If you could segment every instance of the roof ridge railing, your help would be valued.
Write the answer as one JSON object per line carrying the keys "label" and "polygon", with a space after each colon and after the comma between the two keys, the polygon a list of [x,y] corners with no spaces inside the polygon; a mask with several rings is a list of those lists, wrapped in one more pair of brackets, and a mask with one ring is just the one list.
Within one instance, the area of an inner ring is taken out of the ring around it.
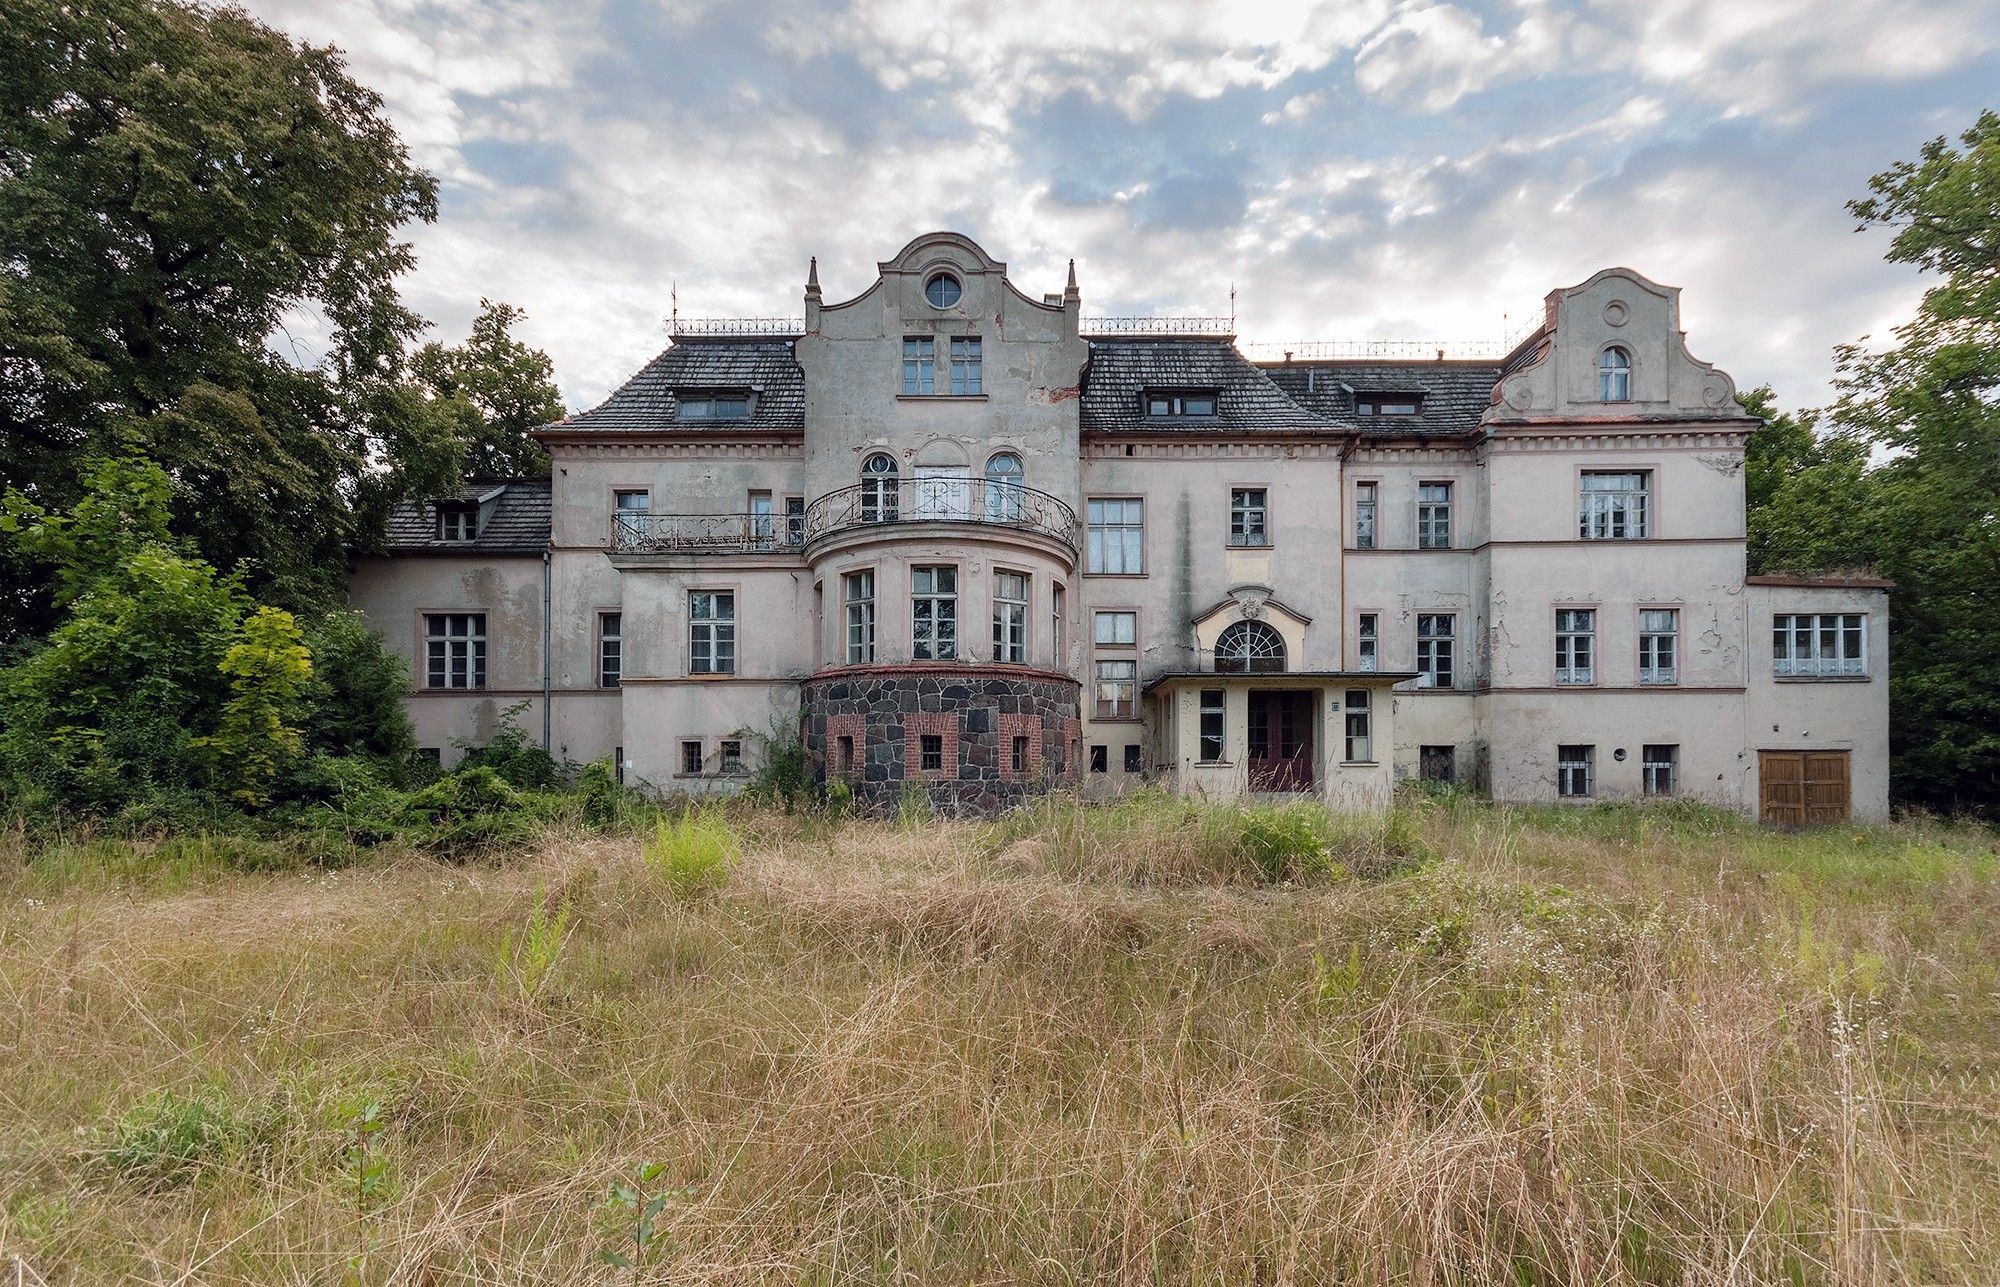
{"label": "roof ridge railing", "polygon": [[1497,362],[1510,350],[1501,340],[1458,340],[1385,339],[1379,340],[1293,341],[1252,341],[1240,343],[1239,350],[1254,361],[1305,361],[1364,359],[1425,360],[1485,360]]}
{"label": "roof ridge railing", "polygon": [[1235,319],[1228,317],[1198,316],[1100,316],[1081,318],[1080,325],[1081,334],[1106,336],[1189,335],[1231,338],[1235,332]]}
{"label": "roof ridge railing", "polygon": [[805,333],[804,319],[785,317],[732,317],[686,318],[675,316],[669,319],[669,333],[674,336],[796,336]]}

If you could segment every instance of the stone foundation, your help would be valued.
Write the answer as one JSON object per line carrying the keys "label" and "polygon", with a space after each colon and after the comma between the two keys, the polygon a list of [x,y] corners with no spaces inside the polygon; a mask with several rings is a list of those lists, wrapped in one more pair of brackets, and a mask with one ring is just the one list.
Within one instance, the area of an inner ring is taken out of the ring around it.
{"label": "stone foundation", "polygon": [[[801,684],[801,734],[820,781],[846,781],[864,811],[893,812],[906,789],[921,789],[941,813],[990,814],[1028,797],[1073,783],[1079,766],[1070,762],[1072,733],[1079,719],[1080,685],[1068,676],[1035,668],[946,664],[931,666],[857,666],[824,671]],[[852,767],[843,769],[842,737],[852,739]]]}

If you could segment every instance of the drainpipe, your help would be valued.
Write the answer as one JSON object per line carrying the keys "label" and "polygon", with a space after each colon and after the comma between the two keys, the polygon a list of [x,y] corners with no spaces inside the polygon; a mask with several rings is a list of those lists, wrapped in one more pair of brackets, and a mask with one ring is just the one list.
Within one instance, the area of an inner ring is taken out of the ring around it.
{"label": "drainpipe", "polygon": [[552,744],[552,708],[551,624],[552,576],[552,556],[550,550],[545,547],[542,557],[541,615],[542,619],[541,668],[543,710],[542,721],[542,749],[549,754]]}

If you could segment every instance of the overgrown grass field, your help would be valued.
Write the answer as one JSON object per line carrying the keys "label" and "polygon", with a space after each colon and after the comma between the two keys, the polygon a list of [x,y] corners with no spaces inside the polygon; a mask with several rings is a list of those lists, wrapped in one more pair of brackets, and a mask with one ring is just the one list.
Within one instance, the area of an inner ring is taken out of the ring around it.
{"label": "overgrown grass field", "polygon": [[228,839],[157,842],[16,837],[0,858],[0,1246],[51,1282],[1542,1283],[1990,1283],[2000,1280],[2000,855],[1993,833],[1930,824],[1778,835],[1700,810],[1529,811],[1419,800],[1375,821],[1294,809],[1207,809],[1148,796],[1108,809],[1058,802],[992,823],[839,821],[742,807],[606,834],[550,829],[456,863],[381,847],[342,867],[343,849]]}

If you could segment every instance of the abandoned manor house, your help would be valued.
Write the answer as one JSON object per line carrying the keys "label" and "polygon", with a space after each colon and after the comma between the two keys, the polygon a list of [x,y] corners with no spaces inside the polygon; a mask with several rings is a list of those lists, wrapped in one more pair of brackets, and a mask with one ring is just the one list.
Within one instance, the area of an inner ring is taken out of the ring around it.
{"label": "abandoned manor house", "polygon": [[670,345],[599,406],[543,428],[551,479],[470,479],[460,494],[398,509],[383,547],[353,557],[350,598],[408,664],[418,740],[448,761],[513,718],[561,759],[614,758],[625,781],[658,793],[729,791],[750,780],[775,737],[802,738],[812,772],[879,809],[918,789],[949,810],[987,811],[1051,788],[1108,796],[1145,782],[1207,797],[1310,792],[1340,807],[1380,807],[1404,779],[1446,780],[1506,802],[1692,797],[1789,824],[1887,815],[1887,583],[1746,576],[1743,450],[1752,427],[1728,375],[1690,355],[1679,326],[1678,292],[1618,267],[1551,294],[1526,336],[1477,360],[1385,346],[1302,345],[1251,360],[1225,320],[1085,318],[1074,266],[1060,292],[1028,295],[970,238],[936,232],[910,242],[851,300],[824,302],[814,261],[799,317],[676,324]]}

